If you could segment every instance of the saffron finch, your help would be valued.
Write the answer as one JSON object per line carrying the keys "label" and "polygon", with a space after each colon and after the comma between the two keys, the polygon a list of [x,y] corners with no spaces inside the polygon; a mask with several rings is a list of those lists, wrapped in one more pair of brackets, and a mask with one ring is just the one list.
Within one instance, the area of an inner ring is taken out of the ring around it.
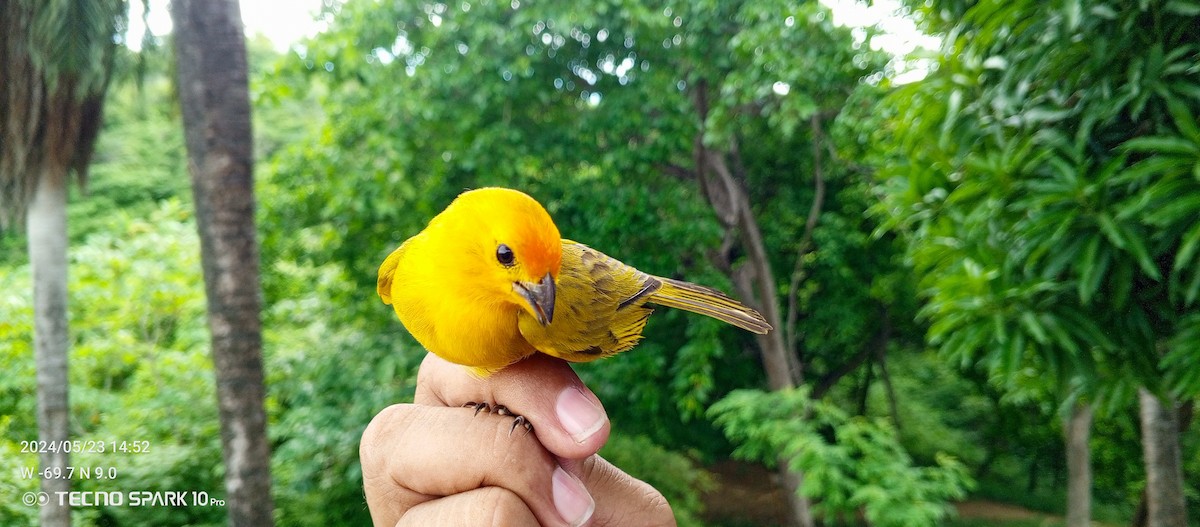
{"label": "saffron finch", "polygon": [[377,291],[383,302],[392,305],[403,326],[429,351],[485,376],[538,351],[573,362],[585,362],[627,351],[638,343],[654,304],[700,313],[762,335],[772,329],[759,313],[716,290],[694,284],[647,274],[580,243],[563,239],[547,211],[532,196],[507,188],[483,188],[462,193],[422,231],[406,241],[386,258],[379,269]]}

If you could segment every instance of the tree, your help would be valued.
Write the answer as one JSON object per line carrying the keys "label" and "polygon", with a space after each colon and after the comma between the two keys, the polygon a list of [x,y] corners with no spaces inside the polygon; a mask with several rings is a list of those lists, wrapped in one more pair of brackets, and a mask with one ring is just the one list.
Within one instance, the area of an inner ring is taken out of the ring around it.
{"label": "tree", "polygon": [[[814,248],[813,234],[826,200],[825,149],[831,149],[824,133],[825,122],[835,118],[863,77],[883,68],[879,54],[858,54],[851,46],[848,31],[823,17],[826,8],[816,3],[797,5],[787,2],[687,2],[673,5],[685,23],[688,37],[680,70],[686,73],[686,90],[700,127],[695,131],[689,160],[673,160],[663,168],[698,184],[725,231],[720,249],[709,254],[716,267],[727,274],[740,296],[759,308],[776,330],[756,338],[769,388],[774,391],[790,390],[806,382],[797,322],[802,313],[798,298],[805,276],[804,263]],[[755,208],[771,192],[770,179],[751,172],[783,168],[756,166],[743,154],[744,144],[760,133],[763,119],[769,133],[777,134],[797,147],[807,146],[811,156],[804,161],[812,177],[813,194],[792,261],[786,289],[780,286],[771,256]],[[806,495],[801,492],[803,474],[781,459],[781,476],[798,525],[813,526]],[[752,201],[747,186],[756,183],[763,186]],[[720,56],[731,56],[730,62],[713,59]]]}
{"label": "tree", "polygon": [[1093,407],[1088,404],[1079,404],[1072,407],[1071,414],[1064,426],[1066,445],[1069,483],[1068,481],[1067,527],[1086,527],[1090,525],[1091,517],[1091,491],[1092,487],[1091,460],[1089,440],[1093,417]]}
{"label": "tree", "polygon": [[[87,167],[101,122],[103,102],[110,75],[117,31],[126,10],[123,0],[57,1],[5,0],[0,3],[0,69],[3,73],[0,91],[0,227],[24,220],[34,281],[35,328],[34,336],[38,383],[38,438],[50,444],[60,444],[69,438],[67,275],[67,225],[66,210],[69,180],[72,172],[81,185],[86,181]],[[42,525],[61,526],[70,525],[70,509],[54,500],[40,510]],[[44,469],[67,467],[68,460],[66,448],[41,453],[40,466]],[[42,481],[42,491],[52,495],[70,490],[69,479],[48,479]]]}
{"label": "tree", "polygon": [[[1178,358],[1184,351],[1176,346],[1200,295],[1197,246],[1200,241],[1200,182],[1191,176],[1200,158],[1194,115],[1200,106],[1200,85],[1187,75],[1197,58],[1195,25],[1200,11],[1193,3],[1145,1],[1114,6],[1098,2],[962,2],[950,0],[923,4],[921,9],[931,27],[947,31],[946,51],[928,80],[899,90],[884,106],[895,118],[878,136],[884,157],[903,152],[879,164],[886,181],[881,210],[904,235],[928,296],[924,313],[931,321],[930,338],[948,356],[965,365],[980,364],[1014,389],[1021,370],[1033,367],[1049,380],[1047,393],[1074,406],[1072,421],[1083,420],[1091,400],[1110,412],[1125,405],[1189,399],[1199,391],[1193,381],[1199,363]],[[1175,504],[1183,497],[1182,478],[1159,477],[1159,472],[1178,473],[1166,457],[1146,456],[1147,481],[1167,483],[1149,493]],[[1179,449],[1175,426],[1144,426],[1142,442],[1165,454]],[[1153,507],[1151,524],[1183,526],[1182,517]],[[1088,513],[1072,510],[1067,516],[1084,523]],[[1143,387],[1158,397],[1136,397]],[[1071,483],[1089,485],[1082,472]],[[1081,497],[1088,489],[1072,489],[1070,496]],[[1075,498],[1069,503],[1084,507],[1089,501]],[[1077,459],[1069,465],[1081,470],[1087,467]]]}
{"label": "tree", "polygon": [[1140,417],[1147,478],[1145,493],[1146,505],[1146,525],[1150,527],[1173,527],[1187,525],[1186,499],[1182,491],[1183,485],[1182,459],[1178,440],[1170,441],[1180,435],[1178,409],[1161,401],[1158,396],[1142,387],[1139,392]]}
{"label": "tree", "polygon": [[[869,198],[850,168],[837,157],[824,128],[834,126],[841,107],[869,75],[883,66],[882,54],[856,47],[851,30],[833,26],[827,9],[816,2],[666,2],[646,3],[608,2],[584,6],[514,2],[339,4],[329,8],[330,30],[298,51],[306,76],[281,82],[280,92],[314,84],[328,114],[338,115],[308,147],[284,158],[272,179],[291,189],[294,202],[266,204],[307,235],[328,240],[325,251],[296,255],[306,260],[338,259],[357,280],[370,278],[384,255],[371,252],[403,239],[464,188],[495,184],[521,187],[542,199],[567,235],[620,255],[643,269],[729,288],[767,313],[779,331],[759,341],[669,313],[656,318],[641,349],[584,372],[605,400],[640,399],[635,406],[657,415],[625,423],[664,443],[704,426],[704,408],[736,384],[782,389],[797,384],[807,370],[822,393],[855,369],[882,364],[891,328],[906,328],[903,309],[889,309],[891,301],[869,271],[895,265],[890,240],[873,240],[860,212]],[[797,517],[806,517],[794,478],[786,495],[797,501]],[[740,356],[743,349],[762,362],[755,373]]]}
{"label": "tree", "polygon": [[273,505],[270,489],[270,449],[266,433],[265,394],[262,363],[261,304],[258,246],[255,231],[252,142],[245,45],[238,1],[178,0],[172,3],[179,89],[204,271],[221,428],[229,518],[232,525],[272,525]]}

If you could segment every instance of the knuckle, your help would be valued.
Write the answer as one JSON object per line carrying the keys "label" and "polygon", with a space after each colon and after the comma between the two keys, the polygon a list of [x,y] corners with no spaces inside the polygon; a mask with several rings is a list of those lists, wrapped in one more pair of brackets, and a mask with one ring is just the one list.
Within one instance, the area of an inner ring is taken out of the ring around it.
{"label": "knuckle", "polygon": [[382,472],[386,472],[391,453],[398,443],[399,436],[417,419],[418,407],[411,404],[394,404],[384,409],[375,415],[364,430],[360,439],[359,452],[360,462],[366,472],[375,469]]}
{"label": "knuckle", "polygon": [[676,526],[676,523],[672,509],[669,503],[663,495],[648,485],[646,485],[646,493],[644,497],[645,509],[648,517],[651,521],[648,525]]}
{"label": "knuckle", "polygon": [[526,525],[531,519],[529,512],[523,501],[512,493],[496,487],[490,487],[491,491],[487,493],[487,500],[484,506],[486,511],[491,513],[478,525],[497,527],[517,525]]}

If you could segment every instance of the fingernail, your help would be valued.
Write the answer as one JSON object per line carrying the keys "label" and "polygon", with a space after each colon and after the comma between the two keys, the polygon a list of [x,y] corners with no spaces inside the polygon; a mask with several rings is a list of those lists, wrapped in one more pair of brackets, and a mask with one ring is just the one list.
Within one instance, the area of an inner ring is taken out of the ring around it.
{"label": "fingernail", "polygon": [[562,518],[574,527],[581,526],[589,520],[595,510],[595,502],[581,482],[576,478],[557,466],[552,476],[552,490],[553,500],[556,508]]}
{"label": "fingernail", "polygon": [[577,443],[581,443],[585,441],[602,428],[607,419],[604,411],[577,388],[573,387],[568,387],[559,394],[556,403],[556,412],[561,424]]}

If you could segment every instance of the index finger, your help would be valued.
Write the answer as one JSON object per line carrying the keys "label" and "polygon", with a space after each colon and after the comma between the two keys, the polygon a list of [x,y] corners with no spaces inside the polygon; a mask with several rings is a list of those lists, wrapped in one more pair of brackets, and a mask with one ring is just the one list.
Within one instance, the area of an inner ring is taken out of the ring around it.
{"label": "index finger", "polygon": [[607,440],[610,430],[610,424],[603,406],[593,392],[585,386],[566,361],[541,354],[536,354],[487,377],[478,377],[463,367],[449,362],[431,353],[425,359],[419,371],[415,403],[428,405],[461,406],[469,402],[484,402],[503,405],[514,413],[525,417],[533,426],[537,439],[551,453],[564,459],[582,459],[596,453]]}

